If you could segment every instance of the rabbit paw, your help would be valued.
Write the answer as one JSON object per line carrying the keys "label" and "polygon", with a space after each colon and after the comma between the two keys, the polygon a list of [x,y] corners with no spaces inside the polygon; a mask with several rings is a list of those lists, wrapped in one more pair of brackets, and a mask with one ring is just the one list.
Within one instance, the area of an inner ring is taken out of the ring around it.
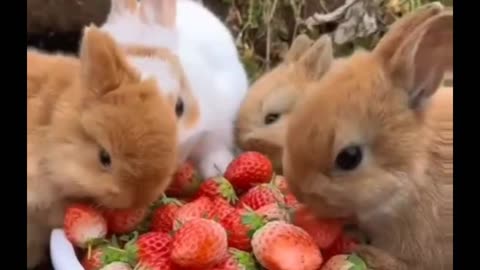
{"label": "rabbit paw", "polygon": [[382,250],[368,245],[359,245],[354,251],[354,253],[364,260],[367,265],[369,270],[407,270],[409,269],[406,264],[393,256]]}
{"label": "rabbit paw", "polygon": [[229,164],[233,159],[233,155],[230,151],[226,150],[222,150],[207,154],[207,155],[199,159],[198,166],[200,173],[204,178],[208,178],[218,176],[223,174]]}

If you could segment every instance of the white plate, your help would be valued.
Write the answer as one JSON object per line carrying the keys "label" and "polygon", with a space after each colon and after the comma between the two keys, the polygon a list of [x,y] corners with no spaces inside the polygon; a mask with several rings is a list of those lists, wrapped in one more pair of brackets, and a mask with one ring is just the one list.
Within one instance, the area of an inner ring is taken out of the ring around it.
{"label": "white plate", "polygon": [[73,246],[67,239],[63,230],[64,229],[54,229],[51,234],[50,239],[50,254],[52,263],[55,270],[85,270],[81,265],[77,257]]}

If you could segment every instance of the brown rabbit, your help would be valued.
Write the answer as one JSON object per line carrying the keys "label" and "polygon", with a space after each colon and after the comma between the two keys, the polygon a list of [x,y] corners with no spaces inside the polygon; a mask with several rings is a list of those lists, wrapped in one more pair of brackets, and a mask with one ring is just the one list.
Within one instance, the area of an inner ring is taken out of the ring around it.
{"label": "brown rabbit", "polygon": [[289,119],[283,163],[285,175],[290,187],[299,200],[311,207],[320,217],[354,217],[359,227],[371,240],[371,245],[360,245],[356,251],[366,262],[371,270],[437,270],[452,269],[453,207],[453,177],[452,173],[453,145],[453,89],[438,90],[445,70],[451,69],[453,49],[453,13],[443,9],[442,5],[435,3],[423,7],[396,22],[372,52],[358,52],[346,59],[336,60],[321,80],[311,84]]}
{"label": "brown rabbit", "polygon": [[85,30],[80,52],[80,59],[59,55],[49,55],[27,50],[27,103],[28,107],[27,130],[27,158],[27,267],[34,267],[43,260],[51,228],[62,226],[64,208],[69,201],[83,200],[111,208],[144,207],[160,196],[169,183],[175,168],[177,154],[175,150],[176,140],[176,125],[174,113],[158,89],[154,80],[144,80],[125,62],[125,57],[110,36],[93,26]]}
{"label": "brown rabbit", "polygon": [[320,78],[329,67],[333,59],[332,45],[329,36],[324,36],[314,42],[305,35],[300,35],[294,41],[285,58],[284,62],[263,76],[253,84],[243,101],[236,122],[236,129],[235,133],[237,144],[241,149],[257,151],[267,155],[272,161],[277,172],[282,172],[281,161],[287,120],[297,100],[303,93],[307,83]]}

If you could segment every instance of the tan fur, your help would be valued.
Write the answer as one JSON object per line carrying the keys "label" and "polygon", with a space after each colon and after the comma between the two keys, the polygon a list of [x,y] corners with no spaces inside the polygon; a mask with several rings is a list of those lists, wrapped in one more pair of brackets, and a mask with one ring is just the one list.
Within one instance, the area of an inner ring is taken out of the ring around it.
{"label": "tan fur", "polygon": [[[281,165],[286,125],[290,114],[298,98],[303,95],[307,84],[313,80],[320,78],[330,65],[333,57],[331,41],[326,35],[314,43],[305,36],[300,35],[293,43],[286,57],[286,61],[263,76],[253,84],[243,102],[237,119],[235,132],[237,143],[243,150],[252,150],[264,153],[271,159],[277,172],[283,171]],[[265,124],[265,117],[271,113],[277,113],[281,115],[277,121],[271,124]]]}
{"label": "tan fur", "polygon": [[[349,58],[336,61],[322,79],[311,84],[289,119],[283,163],[285,175],[290,187],[300,200],[310,206],[321,217],[355,217],[359,226],[370,238],[372,245],[360,245],[356,251],[367,263],[371,270],[439,270],[452,269],[453,207],[453,101],[453,88],[438,90],[446,70],[451,69],[452,55],[453,14],[443,11],[440,4],[430,4],[398,21],[373,52],[358,52]],[[356,169],[342,172],[334,163],[341,150],[352,145],[359,145],[363,150],[363,161]]]}
{"label": "tan fur", "polygon": [[[27,51],[27,103],[28,107],[27,134],[27,267],[33,267],[43,259],[51,228],[62,226],[64,208],[69,202],[81,200],[112,208],[144,207],[160,196],[169,183],[176,164],[176,130],[175,115],[164,97],[160,96],[154,80],[141,81],[139,75],[128,66],[123,54],[110,37],[94,27],[90,27],[85,32],[81,47],[80,59],[59,55],[49,55],[34,51]],[[111,156],[111,167],[103,167],[98,154],[102,148]]]}
{"label": "tan fur", "polygon": [[174,109],[178,98],[177,94],[182,97],[186,105],[187,103],[186,109],[182,118],[182,122],[185,128],[191,128],[197,125],[197,124],[200,119],[200,110],[199,105],[192,93],[190,85],[179,60],[178,57],[169,50],[165,48],[155,48],[143,46],[130,46],[126,45],[122,47],[127,56],[155,58],[162,60],[169,63],[173,73],[177,77],[180,84],[180,92],[169,96],[169,103],[174,111]]}

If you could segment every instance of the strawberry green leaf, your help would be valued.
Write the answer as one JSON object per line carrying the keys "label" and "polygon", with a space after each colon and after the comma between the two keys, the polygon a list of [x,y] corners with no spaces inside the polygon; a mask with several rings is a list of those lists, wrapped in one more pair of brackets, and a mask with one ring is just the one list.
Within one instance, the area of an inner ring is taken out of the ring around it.
{"label": "strawberry green leaf", "polygon": [[120,247],[117,236],[114,234],[113,234],[111,238],[111,242],[112,246],[116,247]]}
{"label": "strawberry green leaf", "polygon": [[162,205],[175,204],[177,206],[182,206],[182,204],[178,199],[167,197],[165,194],[161,201],[162,203]]}
{"label": "strawberry green leaf", "polygon": [[120,235],[118,238],[120,241],[125,242],[129,242],[131,238],[130,235],[126,234],[122,234],[124,235]]}
{"label": "strawberry green leaf", "polygon": [[256,231],[267,223],[264,217],[257,214],[252,210],[245,214],[241,216],[242,224],[248,227],[249,228],[248,235],[251,238],[255,232]]}
{"label": "strawberry green leaf", "polygon": [[136,256],[134,257],[126,250],[118,248],[112,246],[108,246],[103,250],[102,263],[107,264],[109,264],[115,262],[123,262],[132,265],[136,264]]}
{"label": "strawberry green leaf", "polygon": [[219,189],[220,193],[229,203],[234,204],[238,199],[238,198],[235,193],[235,191],[233,187],[230,182],[226,179],[222,177],[217,177],[219,178],[215,178],[215,180],[219,185]]}
{"label": "strawberry green leaf", "polygon": [[237,262],[242,266],[243,266],[245,270],[255,270],[257,269],[255,260],[251,253],[232,248],[229,251]]}
{"label": "strawberry green leaf", "polygon": [[269,183],[274,184],[272,185],[277,186],[275,182],[276,177],[276,173],[274,172],[273,171],[272,176],[269,182]]}
{"label": "strawberry green leaf", "polygon": [[107,239],[103,238],[95,238],[91,239],[86,243],[89,248],[93,248],[104,244],[109,244],[109,241]]}
{"label": "strawberry green leaf", "polygon": [[347,257],[347,261],[348,261],[354,265],[349,269],[354,270],[366,270],[368,269],[366,264],[359,256],[355,254],[352,254]]}
{"label": "strawberry green leaf", "polygon": [[137,240],[139,235],[138,231],[133,231],[128,237],[129,240],[125,243],[125,247],[127,247],[134,244]]}

